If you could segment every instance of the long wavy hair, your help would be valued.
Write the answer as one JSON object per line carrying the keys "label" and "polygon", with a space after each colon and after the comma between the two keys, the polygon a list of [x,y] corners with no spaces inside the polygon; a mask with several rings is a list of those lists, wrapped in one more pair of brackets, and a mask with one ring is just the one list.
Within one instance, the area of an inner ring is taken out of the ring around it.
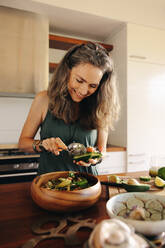
{"label": "long wavy hair", "polygon": [[119,102],[118,94],[116,84],[116,79],[114,73],[112,60],[109,55],[106,49],[100,45],[96,43],[89,42],[89,43],[78,45],[73,46],[65,55],[55,70],[54,74],[48,88],[49,104],[49,109],[53,115],[60,119],[64,120],[66,124],[74,123],[75,119],[74,105],[75,103],[70,96],[68,89],[68,83],[70,75],[72,68],[81,64],[85,64],[87,63],[97,67],[103,71],[103,75],[98,88],[93,94],[88,97],[83,99],[79,104],[79,114],[78,118],[81,126],[87,129],[93,129],[106,127],[108,126],[112,129],[114,129],[114,122],[118,120],[120,107]]}

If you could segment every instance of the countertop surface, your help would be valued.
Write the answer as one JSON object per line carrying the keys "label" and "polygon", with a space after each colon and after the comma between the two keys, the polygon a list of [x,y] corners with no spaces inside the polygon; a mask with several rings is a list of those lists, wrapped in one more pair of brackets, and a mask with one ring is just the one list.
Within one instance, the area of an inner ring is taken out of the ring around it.
{"label": "countertop surface", "polygon": [[[81,217],[81,219],[96,221],[96,224],[104,219],[108,219],[108,216],[106,212],[106,203],[109,198],[111,193],[111,189],[109,189],[107,185],[102,185],[102,192],[101,196],[99,200],[96,204],[91,207],[87,209],[72,215],[73,214],[66,215],[47,211],[42,209],[35,204],[32,199],[30,193],[30,188],[31,182],[23,182],[25,183],[4,184],[0,186],[0,231],[0,248],[27,248],[38,247],[43,248],[47,247],[52,248],[61,248],[68,247],[64,241],[64,238],[59,238],[49,239],[42,241],[39,245],[35,246],[36,242],[40,239],[41,235],[37,235],[34,233],[34,229],[40,231],[38,224],[43,222],[48,219],[53,223],[45,224],[42,230],[42,235],[51,235],[47,230],[53,227],[57,227],[57,220],[65,218],[71,217],[75,218],[76,216]],[[78,231],[79,235],[78,236],[82,243],[85,243],[89,236],[91,231],[91,229],[85,227]],[[118,175],[134,176],[145,175],[147,172],[139,172],[137,173],[132,173],[120,174]],[[101,175],[103,176],[98,176],[101,181],[107,181],[108,179],[107,175]],[[76,248],[84,247],[80,245],[71,246],[69,247]],[[68,239],[69,241],[71,237],[69,235]]]}
{"label": "countertop surface", "polygon": [[[11,155],[13,154],[7,155],[5,153],[5,156],[1,154],[2,151],[3,153],[3,150],[13,150],[18,149],[18,145],[16,144],[0,144],[0,158],[1,162],[2,160],[11,159],[18,159],[31,158],[35,158],[35,157],[39,158],[40,156],[40,154],[28,154],[30,155],[26,154],[26,155],[24,154],[19,154],[15,155],[17,154]],[[107,152],[122,152],[126,151],[126,148],[124,147],[108,145],[107,148]]]}
{"label": "countertop surface", "polygon": [[[113,151],[126,151],[126,148],[124,147],[112,145],[107,145],[107,150],[108,152]],[[16,144],[0,144],[0,149],[18,149],[18,145]]]}

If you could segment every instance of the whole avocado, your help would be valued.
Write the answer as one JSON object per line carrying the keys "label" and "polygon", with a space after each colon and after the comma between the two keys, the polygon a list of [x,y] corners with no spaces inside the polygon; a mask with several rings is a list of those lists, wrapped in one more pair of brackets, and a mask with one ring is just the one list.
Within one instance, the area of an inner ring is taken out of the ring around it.
{"label": "whole avocado", "polygon": [[158,176],[164,180],[165,180],[165,167],[162,167],[158,169]]}

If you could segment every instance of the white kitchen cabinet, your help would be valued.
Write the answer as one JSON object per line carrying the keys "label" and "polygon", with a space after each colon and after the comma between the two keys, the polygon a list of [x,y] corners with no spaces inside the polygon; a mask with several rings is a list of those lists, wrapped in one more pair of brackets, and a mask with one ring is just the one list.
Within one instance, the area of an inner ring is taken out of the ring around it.
{"label": "white kitchen cabinet", "polygon": [[141,61],[160,64],[165,64],[165,51],[164,47],[165,41],[165,32],[164,30],[147,27],[139,25],[132,24],[128,24],[127,27],[127,43],[128,59],[131,60]]}
{"label": "white kitchen cabinet", "polygon": [[107,152],[106,156],[101,163],[97,165],[98,173],[101,174],[99,175],[104,174],[121,173],[126,171],[126,152],[124,151],[121,151],[117,152]]}
{"label": "white kitchen cabinet", "polygon": [[165,155],[164,147],[165,133],[164,129],[165,125],[165,71],[165,51],[164,47],[165,41],[165,31],[132,24],[128,24],[127,29],[127,60],[127,126],[127,171],[135,171],[148,170],[150,165],[150,158],[153,156]]}
{"label": "white kitchen cabinet", "polygon": [[119,141],[117,145],[122,145],[126,142],[127,154],[127,171],[135,171],[148,170],[151,157],[156,156],[165,156],[164,144],[165,136],[165,132],[164,130],[165,124],[165,51],[164,47],[165,41],[165,31],[163,30],[128,23],[128,24],[108,39],[109,43],[113,44],[114,48],[113,57],[117,73],[119,84],[119,90],[121,102],[121,117],[116,129],[111,136],[110,139],[114,144],[115,139]]}
{"label": "white kitchen cabinet", "polygon": [[127,136],[128,166],[127,171],[140,170],[148,170],[149,162],[148,157],[152,156],[156,154],[165,154],[164,147],[165,133],[164,129],[165,125],[165,83],[165,65],[154,64],[134,61],[129,61],[128,64],[127,92]]}
{"label": "white kitchen cabinet", "polygon": [[150,158],[150,157],[147,153],[143,152],[145,153],[136,152],[138,153],[132,153],[130,152],[131,148],[128,153],[127,162],[127,171],[131,172],[138,171],[144,171],[149,170]]}

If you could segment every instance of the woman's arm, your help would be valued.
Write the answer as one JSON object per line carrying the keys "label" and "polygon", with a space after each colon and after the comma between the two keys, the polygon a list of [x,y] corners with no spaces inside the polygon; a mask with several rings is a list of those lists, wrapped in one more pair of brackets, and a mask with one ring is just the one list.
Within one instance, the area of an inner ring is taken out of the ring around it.
{"label": "woman's arm", "polygon": [[102,128],[98,129],[97,145],[98,148],[103,155],[106,154],[106,149],[108,137],[108,127],[104,127],[106,128]]}
{"label": "woman's arm", "polygon": [[38,93],[33,101],[28,115],[23,127],[19,140],[18,146],[19,148],[29,152],[34,152],[33,147],[34,138],[40,126],[40,125],[44,119],[48,108],[48,99],[47,92],[45,91],[41,91],[43,92]]}

